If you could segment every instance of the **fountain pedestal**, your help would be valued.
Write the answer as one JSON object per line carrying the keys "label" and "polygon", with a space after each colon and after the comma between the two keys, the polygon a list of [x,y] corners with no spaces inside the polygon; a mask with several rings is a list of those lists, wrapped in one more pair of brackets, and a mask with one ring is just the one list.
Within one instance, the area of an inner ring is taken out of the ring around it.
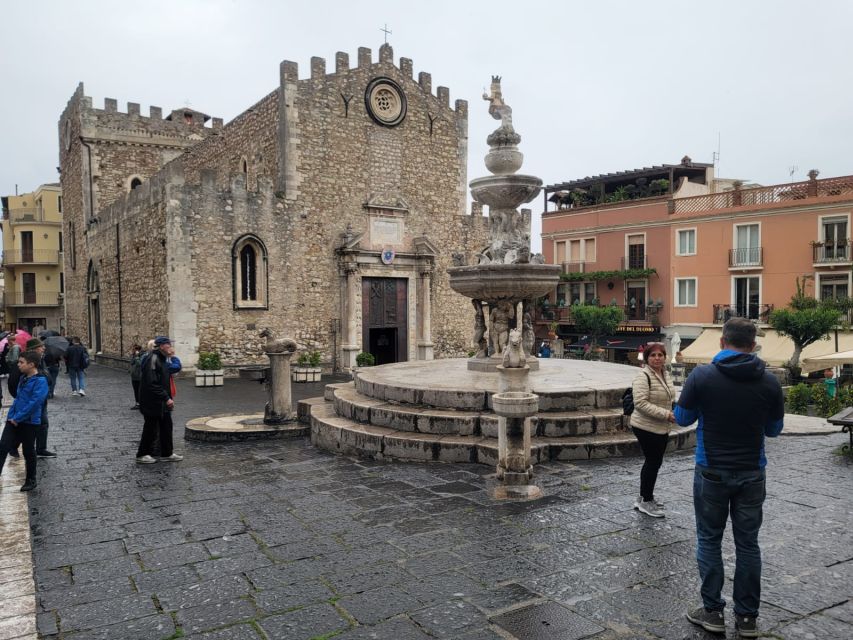
{"label": "fountain pedestal", "polygon": [[295,420],[297,415],[292,406],[290,359],[294,352],[288,351],[282,352],[266,352],[270,362],[269,376],[266,382],[268,389],[269,398],[265,407],[264,418],[264,424],[275,425]]}
{"label": "fountain pedestal", "polygon": [[496,473],[501,484],[494,490],[494,497],[498,499],[531,499],[541,497],[542,493],[541,489],[532,483],[531,442],[531,417],[538,412],[538,396],[530,392],[528,382],[529,368],[526,364],[520,367],[506,367],[498,365],[500,391],[491,397],[493,411],[498,415],[498,461]]}

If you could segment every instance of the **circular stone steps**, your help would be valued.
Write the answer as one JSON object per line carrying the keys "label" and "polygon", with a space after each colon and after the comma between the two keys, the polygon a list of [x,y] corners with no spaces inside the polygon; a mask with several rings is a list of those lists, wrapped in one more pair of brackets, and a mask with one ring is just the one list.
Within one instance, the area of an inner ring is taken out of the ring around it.
{"label": "circular stone steps", "polygon": [[[321,448],[338,453],[380,459],[390,459],[414,461],[473,462],[489,465],[497,465],[497,438],[480,435],[448,435],[407,431],[360,422],[338,415],[333,402],[315,399],[300,402],[300,415],[309,418],[312,442]],[[531,441],[532,462],[565,461],[612,457],[641,454],[638,444],[630,430],[600,434],[560,437],[534,436]],[[674,429],[670,435],[669,451],[695,445],[695,432],[693,427]]]}

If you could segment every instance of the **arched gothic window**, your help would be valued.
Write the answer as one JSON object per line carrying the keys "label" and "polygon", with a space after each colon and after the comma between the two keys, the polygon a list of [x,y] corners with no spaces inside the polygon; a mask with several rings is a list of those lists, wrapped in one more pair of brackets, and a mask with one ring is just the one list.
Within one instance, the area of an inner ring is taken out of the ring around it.
{"label": "arched gothic window", "polygon": [[234,308],[267,308],[267,281],[268,277],[267,266],[267,251],[260,239],[253,235],[246,235],[238,239],[232,249],[233,285]]}
{"label": "arched gothic window", "polygon": [[251,243],[246,243],[240,251],[240,273],[241,277],[240,288],[240,297],[242,301],[253,301],[257,300],[257,258],[255,250]]}
{"label": "arched gothic window", "polygon": [[139,175],[134,175],[129,178],[127,184],[127,190],[132,191],[142,185],[142,179]]}

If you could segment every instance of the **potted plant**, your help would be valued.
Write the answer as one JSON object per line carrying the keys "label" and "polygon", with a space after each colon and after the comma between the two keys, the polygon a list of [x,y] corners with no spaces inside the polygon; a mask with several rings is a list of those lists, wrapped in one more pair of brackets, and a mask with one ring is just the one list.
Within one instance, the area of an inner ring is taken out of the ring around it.
{"label": "potted plant", "polygon": [[557,321],[551,321],[549,325],[548,337],[553,340],[557,337],[557,333],[558,323]]}
{"label": "potted plant", "polygon": [[322,370],[320,366],[321,358],[321,354],[317,351],[302,352],[297,360],[296,365],[292,368],[291,377],[293,382],[319,382],[321,377]]}
{"label": "potted plant", "polygon": [[222,386],[224,381],[224,374],[219,353],[215,352],[200,352],[195,375],[195,387],[202,387]]}
{"label": "potted plant", "polygon": [[375,358],[372,353],[366,352],[360,352],[356,357],[356,365],[359,367],[364,367],[371,366],[375,365]]}

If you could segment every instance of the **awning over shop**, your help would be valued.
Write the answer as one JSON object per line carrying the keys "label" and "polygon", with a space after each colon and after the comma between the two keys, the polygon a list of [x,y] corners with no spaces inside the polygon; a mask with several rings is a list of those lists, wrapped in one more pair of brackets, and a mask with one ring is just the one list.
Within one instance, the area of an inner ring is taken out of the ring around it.
{"label": "awning over shop", "polygon": [[[794,350],[794,344],[789,338],[780,336],[776,331],[767,328],[765,335],[757,338],[757,342],[760,347],[759,354],[762,359],[772,366],[781,366],[790,360]],[[686,363],[709,363],[720,350],[721,329],[711,328],[705,330],[693,344],[681,351]],[[801,355],[800,364],[804,372],[819,370],[832,365],[825,362],[812,360],[816,357],[836,353],[834,334],[830,334],[829,339],[817,341],[804,349]],[[838,351],[853,351],[853,332],[838,331]]]}
{"label": "awning over shop", "polygon": [[[598,342],[598,346],[603,348],[621,350],[638,351],[640,346],[655,341],[662,340],[658,334],[631,336],[612,335],[599,338]],[[591,342],[588,336],[579,337],[565,336],[564,339],[567,343],[565,348],[581,348],[586,346]],[[573,338],[577,340],[569,345],[568,343]]]}

